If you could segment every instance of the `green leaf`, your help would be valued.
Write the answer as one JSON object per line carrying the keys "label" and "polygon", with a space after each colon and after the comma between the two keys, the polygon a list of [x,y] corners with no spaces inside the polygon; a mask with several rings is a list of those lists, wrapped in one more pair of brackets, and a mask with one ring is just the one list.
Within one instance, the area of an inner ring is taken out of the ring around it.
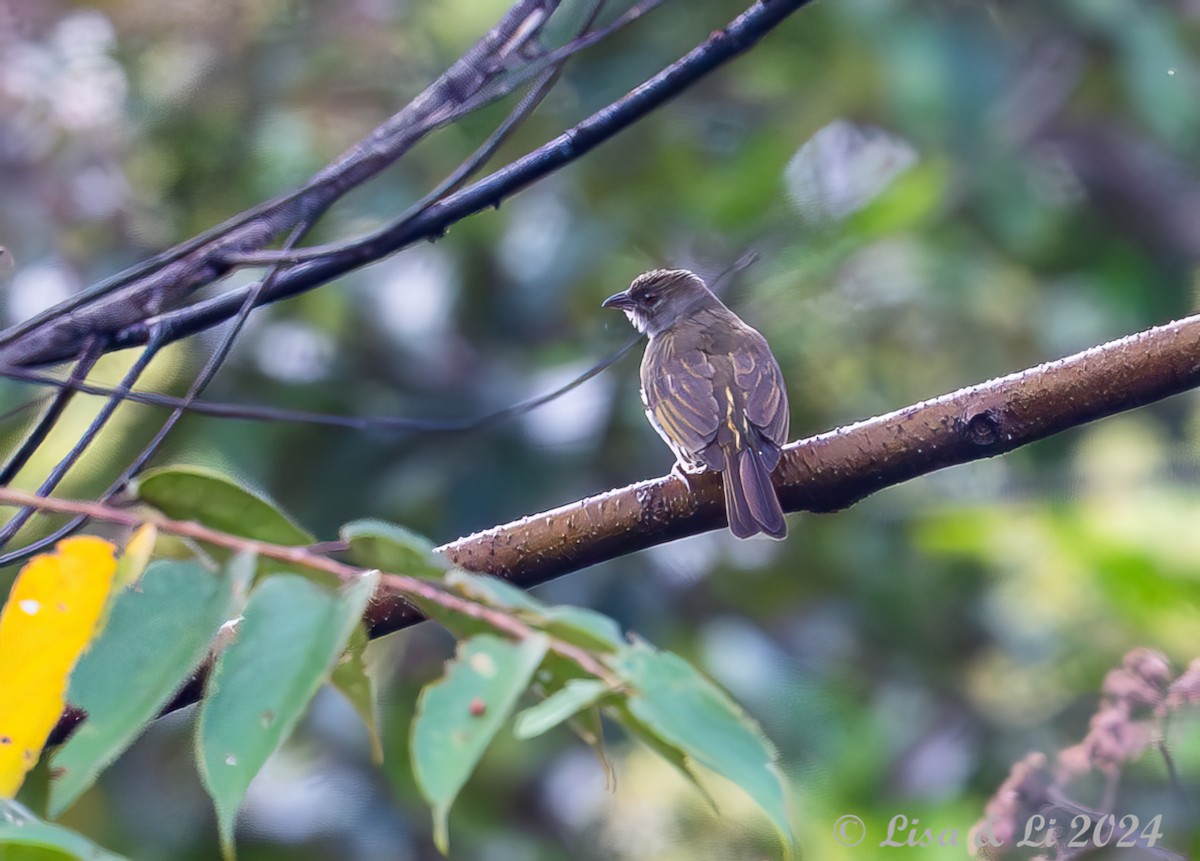
{"label": "green leaf", "polygon": [[585,648],[609,652],[623,648],[625,644],[620,627],[610,618],[589,609],[570,606],[549,606],[532,597],[528,592],[498,577],[459,570],[453,570],[445,576],[445,585],[462,596],[495,608],[515,612],[524,620],[558,638]]}
{"label": "green leaf", "polygon": [[89,713],[87,719],[53,758],[55,778],[51,788],[50,813],[56,818],[92,784],[99,773],[130,745],[188,678],[204,656],[215,633],[230,612],[233,599],[232,577],[216,577],[196,562],[158,561],[150,565],[136,587],[118,595],[105,629],[71,674],[68,701]]}
{"label": "green leaf", "polygon": [[[557,639],[594,651],[612,653],[626,646],[620,627],[610,618],[589,609],[570,606],[549,606],[535,599],[524,590],[500,578],[453,569],[444,577],[444,585],[447,590],[473,602],[516,615],[532,627],[542,630]],[[411,598],[421,611],[444,626],[460,639],[467,639],[478,634],[498,630],[485,619],[462,613],[433,602]]]}
{"label": "green leaf", "polygon": [[626,644],[619,626],[613,619],[590,609],[564,605],[547,607],[538,619],[528,618],[522,613],[523,618],[556,638],[593,651],[614,652],[624,648]]}
{"label": "green leaf", "polygon": [[[511,613],[522,610],[522,618],[540,619],[545,606],[529,596],[524,591],[494,576],[475,574],[458,569],[453,569],[446,574],[442,585],[445,590],[451,594],[488,607]],[[459,640],[466,640],[478,635],[488,633],[499,633],[506,637],[509,633],[498,629],[486,619],[464,613],[434,601],[430,601],[411,595],[409,599],[421,612],[445,627]]]}
{"label": "green leaf", "polygon": [[452,565],[442,556],[434,552],[434,544],[427,539],[402,527],[379,520],[365,519],[345,524],[340,531],[340,536],[349,546],[349,555],[353,563],[362,567],[378,569],[385,572],[401,574],[429,579],[441,579]]}
{"label": "green leaf", "polygon": [[138,581],[145,571],[151,560],[157,539],[157,530],[155,526],[147,523],[137,528],[122,549],[118,557],[118,569],[114,581],[121,589]]}
{"label": "green leaf", "polygon": [[360,624],[354,629],[347,647],[336,664],[331,675],[331,683],[351,704],[362,720],[369,734],[373,759],[378,764],[383,763],[383,748],[376,719],[374,689],[366,670],[365,659],[365,650],[368,644],[368,637],[364,626]]}
{"label": "green leaf", "polygon": [[693,769],[693,762],[684,751],[668,742],[658,735],[653,728],[647,725],[630,710],[627,703],[620,703],[609,712],[628,731],[675,768],[687,781],[693,785],[715,812],[718,806],[706,787],[701,783]]}
{"label": "green leaf", "polygon": [[296,524],[267,499],[237,484],[229,478],[216,472],[198,467],[169,467],[149,471],[137,480],[134,486],[136,496],[172,519],[196,521],[209,527],[232,535],[288,546],[314,543],[314,537]]}
{"label": "green leaf", "polygon": [[579,712],[593,706],[611,690],[606,683],[597,679],[571,679],[564,686],[541,702],[523,711],[517,716],[514,731],[516,737],[523,740],[535,737],[571,718]]}
{"label": "green leaf", "polygon": [[689,758],[737,784],[755,801],[771,820],[789,853],[794,845],[794,838],[788,818],[782,778],[775,765],[775,753],[759,726],[723,691],[678,656],[639,643],[628,649],[614,663],[614,667],[631,685],[625,704],[629,713],[662,742],[687,754]]}
{"label": "green leaf", "polygon": [[542,613],[547,606],[533,598],[524,590],[496,576],[470,573],[456,568],[446,575],[444,582],[447,587],[470,599],[501,609],[520,610]]}
{"label": "green leaf", "polygon": [[89,841],[82,836],[66,828],[45,822],[32,815],[21,805],[9,800],[0,800],[0,857],[6,861],[20,861],[24,859],[44,861],[48,858],[58,857],[83,861],[126,861],[123,857],[109,852]]}
{"label": "green leaf", "polygon": [[519,643],[489,635],[481,635],[460,643],[455,658],[448,662],[445,677],[422,690],[413,724],[411,746],[415,775],[421,792],[433,808],[435,844],[444,855],[448,850],[447,817],[454,799],[476,766],[487,746],[511,714],[521,693],[526,690],[548,647],[548,638],[538,634]]}
{"label": "green leaf", "polygon": [[202,780],[215,803],[223,852],[230,857],[235,816],[251,780],[294,727],[350,639],[377,584],[379,575],[372,571],[335,594],[299,576],[284,574],[264,580],[251,592],[235,640],[218,656],[201,709],[197,733],[197,753]]}

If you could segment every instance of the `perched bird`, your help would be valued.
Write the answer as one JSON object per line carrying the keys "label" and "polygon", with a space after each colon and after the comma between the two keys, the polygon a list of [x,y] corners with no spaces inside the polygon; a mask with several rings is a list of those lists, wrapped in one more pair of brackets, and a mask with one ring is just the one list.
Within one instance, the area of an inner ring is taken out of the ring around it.
{"label": "perched bird", "polygon": [[606,298],[602,307],[621,309],[637,329],[650,336],[641,365],[641,395],[650,422],[676,455],[678,469],[691,473],[713,470],[722,473],[729,527],[741,539],[761,532],[779,539],[787,535],[783,512],[769,475],[780,460],[780,447],[787,441],[789,424],[788,398],[780,369],[764,337],[725,306],[695,273],[684,270],[653,270],[635,278],[628,290]]}

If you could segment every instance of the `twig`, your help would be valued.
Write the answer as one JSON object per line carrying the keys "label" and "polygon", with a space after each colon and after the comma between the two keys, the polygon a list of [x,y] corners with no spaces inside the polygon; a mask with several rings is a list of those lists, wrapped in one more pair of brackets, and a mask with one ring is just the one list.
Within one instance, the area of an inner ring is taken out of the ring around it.
{"label": "twig", "polygon": [[[624,96],[533,152],[429,207],[403,224],[396,224],[325,257],[289,266],[263,295],[263,302],[274,302],[314,288],[419,241],[441,237],[456,222],[491,207],[572,162],[619,133],[720,66],[747,51],[793,13],[813,0],[773,0],[756,4],[696,48]],[[109,326],[90,320],[96,330],[113,333],[107,348],[118,349],[144,344],[152,327],[172,342],[219,324],[236,314],[253,284],[181,308],[131,320],[122,316]],[[29,366],[47,364],[62,358],[70,343],[44,338],[0,351],[0,360],[7,364]],[[230,264],[224,259],[237,251],[262,246],[227,242],[220,247],[221,259],[212,256],[217,251],[193,252],[209,269],[226,271]],[[199,278],[184,267],[171,277]]]}
{"label": "twig", "polygon": [[[488,160],[511,134],[541,103],[559,79],[567,59],[637,19],[665,0],[650,0],[637,4],[607,26],[594,33],[586,33],[604,5],[604,0],[598,0],[587,16],[575,40],[547,54],[528,72],[506,82],[503,88],[477,97],[481,104],[509,93],[528,76],[540,75],[530,90],[488,139],[449,176],[433,190],[411,205],[386,228],[394,230],[396,226],[406,224],[431,205],[459,188],[481,166]],[[285,263],[293,264],[316,259],[341,252],[364,241],[359,239],[306,247],[292,251],[270,250],[235,253],[227,256],[227,262],[239,266]],[[462,113],[476,109],[479,105],[468,103],[463,106]]]}
{"label": "twig", "polygon": [[[57,463],[39,487],[38,496],[45,496],[51,493],[87,448],[94,440],[123,401],[125,396],[140,377],[161,347],[161,343],[151,341],[131,367],[109,398],[65,457]],[[0,528],[0,548],[12,539],[33,514],[36,509],[26,508],[15,513],[11,519]],[[0,554],[0,567],[20,558],[24,548],[16,553]],[[40,546],[36,541],[33,547]]]}
{"label": "twig", "polygon": [[[641,337],[633,337],[578,375],[555,389],[486,414],[462,419],[427,419],[398,416],[348,416],[250,404],[221,403],[196,399],[188,401],[183,398],[153,392],[131,391],[122,396],[124,400],[155,407],[183,409],[194,414],[236,420],[309,424],[365,431],[460,433],[482,429],[536,409],[572,390],[598,375],[619,360],[641,341]],[[1,377],[97,396],[114,397],[115,388],[69,379],[65,380],[22,368],[0,368]]]}
{"label": "twig", "polygon": [[12,481],[49,434],[76,391],[78,386],[87,377],[102,353],[98,341],[93,339],[83,343],[79,358],[72,367],[69,377],[55,395],[35,427],[26,435],[22,443],[0,470],[0,485],[6,485]]}
{"label": "twig", "polygon": [[[122,398],[144,405],[184,409],[195,414],[238,420],[311,424],[367,431],[420,432],[467,432],[481,429],[536,409],[558,398],[596,376],[618,361],[643,339],[638,334],[575,377],[551,391],[483,415],[465,419],[418,419],[396,416],[346,416],[257,405],[220,403],[180,398],[153,392],[129,391]],[[114,395],[115,389],[71,378],[63,380],[41,372],[15,367],[0,366],[0,377],[106,397]],[[757,262],[759,253],[751,248],[709,281],[710,288],[719,294],[728,279]]]}
{"label": "twig", "polygon": [[[503,74],[507,60],[535,38],[560,0],[517,0],[497,24],[429,87],[360,142],[351,147],[299,189],[232,218],[220,226],[109,279],[7,331],[0,334],[0,357],[13,364],[46,364],[74,354],[78,331],[99,335],[145,320],[162,311],[169,303],[223,277],[231,269],[225,258],[235,251],[261,248],[285,231],[311,221],[344,194],[378,174],[430,132],[453,119],[455,109]],[[248,291],[243,290],[225,318],[233,317]]]}
{"label": "twig", "polygon": [[[483,415],[465,419],[418,419],[396,416],[346,416],[257,405],[220,403],[176,397],[153,392],[131,391],[124,393],[123,399],[150,406],[184,409],[195,414],[238,420],[311,424],[367,431],[466,433],[481,429],[536,409],[558,398],[601,373],[619,360],[643,339],[638,334],[575,377],[551,391]],[[63,380],[41,372],[21,368],[0,366],[0,377],[106,397],[114,396],[116,389],[81,381],[76,376]],[[757,262],[759,253],[751,248],[709,281],[710,289],[719,294],[728,279]]]}
{"label": "twig", "polygon": [[[197,522],[173,520],[150,510],[119,509],[99,502],[48,498],[10,488],[0,487],[0,503],[81,517],[132,528],[148,523],[163,533],[212,545],[237,553],[250,553],[292,565],[330,574],[344,582],[352,581],[364,575],[369,570],[332,559],[306,546],[288,546],[241,537],[213,529]],[[392,599],[428,601],[449,611],[477,619],[517,639],[528,638],[535,630],[520,619],[449,591],[436,582],[396,573],[382,573],[380,594],[387,593]],[[615,676],[588,651],[551,637],[551,649],[579,666],[590,674],[615,686],[619,684]],[[415,606],[409,603],[410,611],[417,613]]]}
{"label": "twig", "polygon": [[[260,292],[269,287],[279,270],[274,267],[260,284],[246,296],[242,307],[199,373],[189,387],[181,403],[175,407],[140,453],[121,472],[100,497],[100,502],[106,502],[122,490],[159,448],[167,435],[184,414],[187,407],[205,388],[225,361],[252,310],[257,306]],[[55,468],[39,490],[39,496],[48,495],[86,447],[93,441],[112,413],[164,344],[156,337],[148,345],[109,401],[70,452]],[[87,520],[83,517],[77,517],[47,535],[21,548],[0,555],[0,567],[34,555],[74,531]],[[0,547],[4,546],[35,510],[26,508],[18,512],[0,532]],[[320,211],[295,226],[286,243],[289,247],[300,240],[311,225],[321,215]]]}
{"label": "twig", "polygon": [[166,533],[203,542],[236,552],[249,552],[280,561],[304,566],[332,574],[342,580],[361,574],[361,570],[325,557],[312,554],[308,547],[271,544],[222,532],[193,521],[178,521],[167,518],[151,510],[136,510],[129,508],[118,508],[101,502],[46,497],[9,487],[0,487],[0,505],[5,505],[34,508],[46,512],[83,517],[130,528],[148,524]]}

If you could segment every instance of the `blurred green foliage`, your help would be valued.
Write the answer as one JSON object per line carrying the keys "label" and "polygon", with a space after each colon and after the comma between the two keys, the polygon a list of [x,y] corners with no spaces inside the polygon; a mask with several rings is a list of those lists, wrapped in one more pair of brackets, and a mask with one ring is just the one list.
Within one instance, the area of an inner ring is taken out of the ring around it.
{"label": "blurred green foliage", "polygon": [[[763,257],[727,291],[728,301],[771,340],[790,385],[795,433],[814,433],[1069,353],[1190,312],[1195,303],[1200,236],[1200,16],[1194,4],[829,0],[802,10],[752,51],[574,165],[427,244],[257,315],[209,396],[347,414],[462,418],[502,407],[560,384],[628,336],[624,321],[597,306],[642,270],[669,263],[716,274],[752,245]],[[838,515],[794,517],[786,544],[739,544],[723,534],[701,536],[585,571],[543,589],[552,600],[594,607],[698,664],[762,722],[793,785],[792,813],[808,858],[871,858],[872,844],[844,849],[833,837],[839,815],[862,815],[876,844],[895,813],[965,834],[1013,762],[1033,748],[1053,752],[1082,738],[1104,674],[1134,645],[1159,647],[1180,667],[1196,656],[1200,571],[1197,400],[1189,395],[886,491]],[[16,4],[18,25],[0,43],[0,239],[18,261],[7,295],[10,319],[296,185],[412,97],[499,17],[505,1],[157,4],[142,0]],[[383,434],[189,417],[158,460],[220,467],[265,490],[321,538],[355,517],[384,517],[442,541],[669,469],[671,457],[641,417],[634,358],[530,416],[470,434]],[[721,815],[644,750],[618,748],[616,788],[566,731],[527,742],[499,741],[465,789],[452,825],[462,858],[767,858],[774,838],[733,789],[712,785]],[[371,767],[368,740],[349,707],[330,693],[251,789],[238,838],[243,858],[429,858],[434,850],[405,747],[417,689],[437,674],[451,644],[428,626],[373,645],[368,653],[383,685],[384,772]],[[139,858],[213,858],[217,832],[188,760],[188,716],[159,723],[64,820],[109,848]],[[523,154],[641,81],[742,11],[732,0],[671,3],[573,61],[558,88],[492,163]],[[865,207],[834,224],[805,221],[789,196],[784,170],[800,146],[836,119],[881,128],[914,150],[918,161]],[[419,145],[398,167],[336,207],[311,238],[320,242],[356,234],[395,214],[452,170],[502,117],[508,105],[491,107]],[[102,487],[147,436],[149,409],[129,406],[64,492],[81,496]],[[176,387],[212,343],[201,337],[160,361],[151,385]],[[50,448],[60,453],[90,416],[73,406]],[[1197,839],[1178,818],[1165,824],[1182,853]],[[3,425],[6,446],[29,424],[26,412]],[[1165,782],[1137,782],[1149,810]],[[4,405],[19,405],[29,390],[6,383]],[[53,459],[51,450],[21,478],[31,485]],[[127,359],[113,357],[97,377],[113,381]],[[962,843],[921,857],[965,857]]]}

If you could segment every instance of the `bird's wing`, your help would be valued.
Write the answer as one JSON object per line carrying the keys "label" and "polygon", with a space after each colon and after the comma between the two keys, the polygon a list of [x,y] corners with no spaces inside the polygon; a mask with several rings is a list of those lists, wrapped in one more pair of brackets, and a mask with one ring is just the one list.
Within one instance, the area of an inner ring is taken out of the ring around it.
{"label": "bird's wing", "polygon": [[[690,462],[705,462],[702,453],[715,436],[719,425],[720,415],[713,388],[714,369],[703,352],[697,348],[677,350],[670,334],[652,339],[642,370],[642,391],[647,412],[652,422],[678,455],[685,454]],[[705,464],[716,469],[717,464]]]}
{"label": "bird's wing", "polygon": [[765,339],[760,333],[747,327],[747,331],[731,352],[734,378],[739,389],[744,393],[747,419],[762,432],[764,437],[777,446],[787,443],[790,418],[786,388],[781,371]]}

